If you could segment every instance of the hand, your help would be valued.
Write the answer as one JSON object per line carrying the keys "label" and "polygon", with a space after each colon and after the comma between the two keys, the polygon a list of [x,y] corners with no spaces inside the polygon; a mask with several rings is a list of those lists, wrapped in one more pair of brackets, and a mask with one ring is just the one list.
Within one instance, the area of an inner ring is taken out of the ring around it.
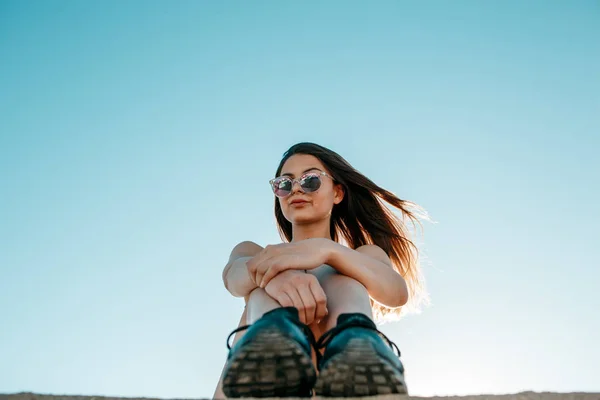
{"label": "hand", "polygon": [[265,291],[283,307],[296,307],[299,311],[299,316],[301,321],[308,325],[314,322],[320,322],[328,313],[326,296],[317,278],[313,275],[300,271],[288,270],[279,274],[270,281],[265,287]]}
{"label": "hand", "polygon": [[322,238],[313,238],[290,243],[285,243],[274,245],[268,245],[250,260],[246,263],[250,277],[259,287],[263,288],[278,274],[289,269],[307,270],[316,268],[327,262],[332,241]]}

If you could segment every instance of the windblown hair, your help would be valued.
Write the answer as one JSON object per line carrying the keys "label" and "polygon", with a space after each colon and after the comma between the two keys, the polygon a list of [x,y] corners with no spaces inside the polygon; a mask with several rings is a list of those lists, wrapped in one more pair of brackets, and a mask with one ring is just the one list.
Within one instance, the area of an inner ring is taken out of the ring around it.
{"label": "windblown hair", "polygon": [[[343,200],[333,207],[330,223],[330,233],[333,240],[354,249],[366,244],[373,244],[382,248],[387,254],[392,262],[394,269],[405,279],[408,289],[409,300],[403,307],[390,308],[371,300],[374,317],[379,322],[397,319],[408,312],[419,313],[421,304],[429,302],[419,264],[419,251],[411,239],[406,222],[411,221],[414,228],[417,222],[422,228],[419,218],[428,219],[426,212],[419,206],[407,200],[403,200],[387,190],[377,185],[350,165],[347,161],[334,151],[319,145],[305,142],[296,144],[285,152],[275,174],[276,177],[280,175],[284,163],[294,154],[305,154],[314,156],[320,160],[334,179],[334,183],[341,184],[344,190]],[[288,242],[292,241],[292,225],[283,214],[279,201],[275,198],[275,214],[281,239]],[[397,216],[385,203],[401,211],[401,217]]]}

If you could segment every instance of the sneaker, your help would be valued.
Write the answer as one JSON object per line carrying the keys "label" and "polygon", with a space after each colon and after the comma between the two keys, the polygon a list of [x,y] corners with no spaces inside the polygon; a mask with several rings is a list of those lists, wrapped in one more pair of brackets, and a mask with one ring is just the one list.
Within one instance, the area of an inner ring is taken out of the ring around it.
{"label": "sneaker", "polygon": [[[277,308],[269,312],[253,324],[241,327],[235,330],[228,336],[227,343],[229,353],[223,377],[223,392],[228,397],[310,397],[316,378],[316,371],[313,365],[311,347],[316,345],[314,337],[308,326],[300,322],[297,309],[293,307]],[[229,344],[230,337],[237,332],[248,329],[240,341],[232,348]]]}
{"label": "sneaker", "polygon": [[364,314],[352,313],[338,316],[337,326],[325,333],[318,341],[317,348],[326,348],[325,353],[319,359],[319,376],[314,388],[317,395],[327,397],[355,397],[388,394],[408,394],[404,378],[404,368],[400,360],[400,352],[397,346],[382,333],[378,331],[373,321]]}

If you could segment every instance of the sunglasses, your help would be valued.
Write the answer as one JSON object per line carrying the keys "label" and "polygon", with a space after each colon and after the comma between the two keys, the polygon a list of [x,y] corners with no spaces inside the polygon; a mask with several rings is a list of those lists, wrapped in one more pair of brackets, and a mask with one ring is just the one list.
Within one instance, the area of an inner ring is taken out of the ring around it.
{"label": "sunglasses", "polygon": [[293,179],[287,176],[281,176],[270,180],[269,182],[275,195],[281,198],[288,197],[291,193],[293,188],[294,182],[298,182],[305,193],[311,193],[317,191],[321,186],[321,176],[326,176],[334,180],[328,173],[322,172],[309,172],[296,179]]}

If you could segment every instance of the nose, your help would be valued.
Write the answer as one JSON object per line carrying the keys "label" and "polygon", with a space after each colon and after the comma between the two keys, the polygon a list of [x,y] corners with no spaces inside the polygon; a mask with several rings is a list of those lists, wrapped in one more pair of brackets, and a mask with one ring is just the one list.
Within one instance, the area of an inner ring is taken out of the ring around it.
{"label": "nose", "polygon": [[299,182],[295,180],[292,183],[292,193],[295,193],[296,189],[295,191],[296,185],[298,189],[304,193],[304,191],[301,186]]}

